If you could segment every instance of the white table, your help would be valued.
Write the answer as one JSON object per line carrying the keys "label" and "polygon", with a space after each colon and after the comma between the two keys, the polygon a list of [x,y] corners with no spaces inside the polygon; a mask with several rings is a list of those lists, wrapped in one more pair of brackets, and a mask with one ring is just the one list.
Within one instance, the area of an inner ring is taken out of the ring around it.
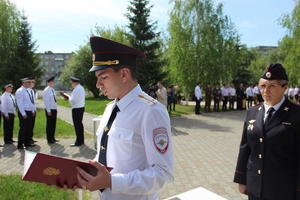
{"label": "white table", "polygon": [[224,198],[202,187],[197,187],[199,188],[196,188],[186,192],[180,194],[166,199],[164,200],[228,200]]}

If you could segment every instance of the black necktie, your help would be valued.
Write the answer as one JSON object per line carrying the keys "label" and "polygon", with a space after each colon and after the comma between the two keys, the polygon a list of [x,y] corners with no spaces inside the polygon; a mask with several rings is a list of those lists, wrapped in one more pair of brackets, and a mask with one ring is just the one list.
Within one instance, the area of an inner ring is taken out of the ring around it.
{"label": "black necktie", "polygon": [[33,90],[31,90],[32,101],[34,105],[34,103],[35,102]]}
{"label": "black necktie", "polygon": [[55,94],[53,89],[51,89],[54,99],[55,102],[57,102],[56,99]]}
{"label": "black necktie", "polygon": [[273,107],[270,107],[268,111],[267,110],[267,114],[268,114],[266,119],[265,122],[265,126],[269,123],[270,123],[272,117],[275,110]]}
{"label": "black necktie", "polygon": [[26,88],[26,92],[27,92],[31,102],[32,102],[33,105],[34,103],[33,96],[29,93],[27,89]]}
{"label": "black necktie", "polygon": [[118,112],[120,111],[117,105],[116,105],[112,111],[111,115],[105,128],[104,129],[101,139],[101,143],[99,156],[98,161],[104,165],[107,166],[106,154],[107,150],[108,133],[115,118]]}
{"label": "black necktie", "polygon": [[16,103],[11,94],[9,95],[12,101],[15,108],[16,108]]}

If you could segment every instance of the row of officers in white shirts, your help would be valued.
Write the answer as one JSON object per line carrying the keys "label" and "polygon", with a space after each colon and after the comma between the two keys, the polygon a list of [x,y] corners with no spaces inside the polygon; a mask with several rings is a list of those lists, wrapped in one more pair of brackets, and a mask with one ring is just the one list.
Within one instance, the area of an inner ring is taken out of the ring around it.
{"label": "row of officers in white shirts", "polygon": [[[19,124],[18,143],[17,148],[20,149],[34,147],[36,142],[33,138],[33,131],[35,123],[36,113],[37,109],[36,104],[35,92],[33,88],[35,87],[35,81],[32,77],[28,77],[21,79],[22,86],[16,90],[16,96],[12,95],[13,89],[13,84],[8,84],[4,86],[5,91],[2,95],[0,101],[1,102],[0,111],[3,118],[3,122],[4,144],[10,144],[14,143],[13,137],[14,119],[17,112],[20,123]],[[76,135],[75,143],[69,146],[79,146],[84,144],[84,129],[82,121],[84,112],[85,100],[85,93],[84,89],[81,85],[79,79],[75,77],[71,77],[71,79],[73,90],[71,94],[61,93],[65,100],[69,101],[72,107],[72,117]],[[54,77],[52,77],[47,80],[48,85],[43,92],[43,99],[45,108],[46,122],[46,133],[48,144],[52,144],[58,142],[55,138],[56,123],[57,117],[57,100],[56,93],[54,89]]]}

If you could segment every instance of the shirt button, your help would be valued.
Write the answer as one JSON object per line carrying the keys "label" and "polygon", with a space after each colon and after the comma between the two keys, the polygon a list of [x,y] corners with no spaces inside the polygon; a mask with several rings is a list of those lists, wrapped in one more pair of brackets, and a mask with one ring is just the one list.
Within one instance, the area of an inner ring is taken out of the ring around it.
{"label": "shirt button", "polygon": [[259,170],[256,172],[260,175],[261,174],[261,170]]}
{"label": "shirt button", "polygon": [[262,154],[260,154],[257,156],[261,159],[262,158]]}
{"label": "shirt button", "polygon": [[263,138],[259,138],[260,143],[263,143]]}

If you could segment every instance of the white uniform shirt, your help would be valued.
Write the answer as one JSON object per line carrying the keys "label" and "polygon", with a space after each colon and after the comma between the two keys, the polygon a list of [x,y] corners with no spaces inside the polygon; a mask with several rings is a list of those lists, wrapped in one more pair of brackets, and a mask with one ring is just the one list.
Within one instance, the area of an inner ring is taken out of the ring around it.
{"label": "white uniform shirt", "polygon": [[232,87],[230,87],[229,90],[229,95],[232,96],[236,96],[236,89]]}
{"label": "white uniform shirt", "polygon": [[268,115],[268,111],[270,107],[273,107],[275,111],[274,111],[272,115],[274,116],[275,112],[279,109],[285,100],[285,97],[283,97],[280,102],[273,106],[271,106],[267,105],[264,101],[265,114],[264,115],[264,122],[265,122]]}
{"label": "white uniform shirt", "polygon": [[157,90],[158,97],[158,101],[166,107],[167,107],[167,91],[165,87],[161,87],[163,88]]}
{"label": "white uniform shirt", "polygon": [[289,96],[294,97],[294,88],[289,88],[288,91],[288,96],[291,97]]}
{"label": "white uniform shirt", "polygon": [[256,86],[253,88],[253,94],[255,95],[260,94],[259,88]]}
{"label": "white uniform shirt", "polygon": [[226,88],[225,87],[221,88],[222,97],[223,96],[229,96],[230,91],[229,88]]}
{"label": "white uniform shirt", "polygon": [[75,86],[71,94],[71,96],[67,95],[69,97],[69,101],[71,105],[72,108],[81,108],[85,106],[85,91],[83,87],[79,84],[76,86]]}
{"label": "white uniform shirt", "polygon": [[11,93],[5,92],[4,92],[1,97],[1,110],[5,117],[8,117],[8,114],[15,114],[16,108],[16,102],[14,97]]}
{"label": "white uniform shirt", "polygon": [[194,94],[198,101],[199,100],[202,98],[202,92],[200,86],[196,85],[198,86],[195,87]]}
{"label": "white uniform shirt", "polygon": [[100,143],[103,132],[113,109],[116,103],[120,110],[117,115],[108,134],[107,153],[107,166],[112,167],[111,176],[112,189],[106,188],[100,195],[101,200],[153,200],[158,199],[161,188],[168,182],[173,181],[173,160],[171,131],[169,115],[164,107],[154,99],[142,91],[139,85],[138,85],[118,102],[114,101],[108,104],[101,120],[97,133],[97,142],[98,146],[97,153],[95,160],[98,161]]}
{"label": "white uniform shirt", "polygon": [[55,90],[52,87],[48,86],[44,89],[43,93],[43,97],[45,108],[47,112],[51,112],[51,110],[55,110],[57,109],[56,96]]}
{"label": "white uniform shirt", "polygon": [[294,96],[298,95],[299,93],[299,88],[294,88]]}
{"label": "white uniform shirt", "polygon": [[27,114],[24,112],[27,111],[35,112],[35,108],[34,99],[32,103],[32,98],[30,93],[28,89],[22,86],[16,91],[16,100],[18,109],[21,114],[23,115]]}
{"label": "white uniform shirt", "polygon": [[253,89],[254,88],[248,87],[246,90],[247,99],[249,97],[253,97],[254,96]]}

